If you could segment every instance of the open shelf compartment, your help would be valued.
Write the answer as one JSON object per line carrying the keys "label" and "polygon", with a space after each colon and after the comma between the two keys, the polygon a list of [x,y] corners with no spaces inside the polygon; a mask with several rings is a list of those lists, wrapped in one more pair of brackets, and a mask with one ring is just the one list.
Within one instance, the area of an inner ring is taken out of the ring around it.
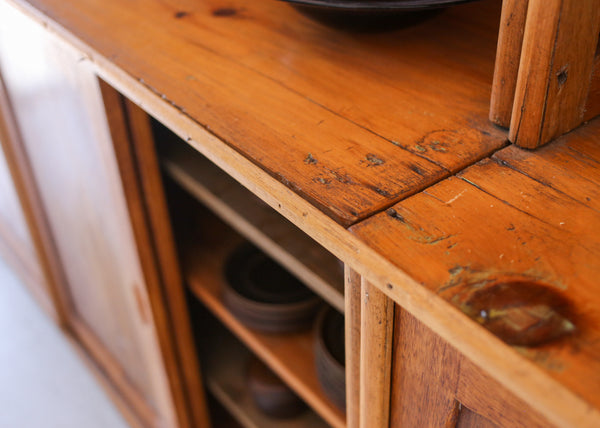
{"label": "open shelf compartment", "polygon": [[240,236],[212,215],[206,215],[201,221],[191,243],[184,250],[184,269],[187,282],[192,292],[238,339],[261,359],[313,409],[329,424],[336,428],[345,428],[345,415],[325,395],[317,378],[313,349],[314,341],[313,331],[281,335],[260,333],[247,327],[232,314],[222,301],[222,289],[225,281],[223,271],[225,261],[228,256],[243,240]]}
{"label": "open shelf compartment", "polygon": [[171,144],[162,162],[167,174],[184,189],[216,214],[239,233],[251,241],[292,273],[307,286],[343,314],[344,308],[343,281],[343,270],[340,261],[307,235],[196,151],[182,142],[176,142],[180,144]]}

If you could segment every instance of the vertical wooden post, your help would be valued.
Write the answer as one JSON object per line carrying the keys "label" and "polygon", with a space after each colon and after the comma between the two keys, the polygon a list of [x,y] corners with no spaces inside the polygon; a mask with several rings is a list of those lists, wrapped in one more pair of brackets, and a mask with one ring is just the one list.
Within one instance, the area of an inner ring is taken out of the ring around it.
{"label": "vertical wooden post", "polygon": [[373,285],[363,278],[361,296],[361,341],[360,364],[360,428],[385,427],[389,426],[390,402],[391,364],[393,340],[394,302]]}
{"label": "vertical wooden post", "polygon": [[583,122],[590,89],[600,28],[600,0],[529,0],[524,36],[510,127],[509,139],[517,145],[527,148],[535,148],[571,130]]}
{"label": "vertical wooden post", "polygon": [[345,270],[345,347],[346,387],[346,424],[347,428],[358,428],[360,421],[359,417],[360,413],[360,363],[361,341],[361,276],[346,265]]}
{"label": "vertical wooden post", "polygon": [[527,12],[529,0],[503,0],[502,10],[496,57],[490,109],[490,120],[497,125],[508,128],[510,124],[521,55]]}

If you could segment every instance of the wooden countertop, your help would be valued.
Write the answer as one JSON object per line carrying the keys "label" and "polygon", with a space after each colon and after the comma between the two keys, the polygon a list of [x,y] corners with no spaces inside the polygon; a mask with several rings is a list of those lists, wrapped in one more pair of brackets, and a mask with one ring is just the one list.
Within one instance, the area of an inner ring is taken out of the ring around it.
{"label": "wooden countertop", "polygon": [[95,52],[89,55],[103,57],[263,169],[341,224],[350,225],[373,214],[482,158],[504,145],[506,135],[487,121],[500,9],[499,1],[485,1],[449,9],[412,26],[382,34],[352,34],[333,30],[310,20],[280,1],[206,0],[16,0],[23,6],[31,5]]}
{"label": "wooden countertop", "polygon": [[[599,426],[600,399],[600,281],[600,120],[596,120],[534,152],[511,146],[377,215],[351,228],[364,242],[435,295],[439,296],[513,347],[518,353],[531,361],[545,374],[558,381],[557,387],[544,392],[554,403],[555,409],[578,418],[573,426]],[[561,399],[562,387],[584,400],[582,415]],[[526,370],[521,367],[523,383],[531,381]]]}
{"label": "wooden countertop", "polygon": [[[289,6],[273,0],[255,2],[204,0],[2,0],[21,9],[76,50],[101,77],[162,122],[208,158],[373,283],[517,395],[559,425],[599,426],[597,316],[595,273],[598,269],[597,163],[598,121],[535,153],[505,148],[506,134],[487,121],[500,2],[486,0],[451,9],[413,26],[382,35],[346,33],[329,29],[302,16]],[[459,310],[468,287],[453,287],[453,279],[494,278],[500,275],[524,275],[549,287],[578,310],[563,314],[576,330],[540,348],[511,347],[478,325],[482,321]]]}

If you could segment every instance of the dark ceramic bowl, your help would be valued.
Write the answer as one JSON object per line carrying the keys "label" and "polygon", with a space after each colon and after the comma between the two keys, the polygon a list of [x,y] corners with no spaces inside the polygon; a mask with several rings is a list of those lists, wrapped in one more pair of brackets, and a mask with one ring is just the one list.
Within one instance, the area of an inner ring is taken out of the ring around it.
{"label": "dark ceramic bowl", "polygon": [[250,244],[244,244],[233,253],[226,262],[225,271],[226,284],[223,291],[224,303],[236,317],[249,327],[263,332],[274,333],[293,332],[300,331],[310,328],[321,304],[321,299],[286,270],[254,246]]}
{"label": "dark ceramic bowl", "polygon": [[255,403],[260,410],[270,417],[283,419],[292,418],[304,412],[307,408],[306,404],[273,372],[261,361],[253,356],[249,362],[248,371],[248,384],[250,391]]}
{"label": "dark ceramic bowl", "polygon": [[329,307],[324,309],[319,314],[315,326],[315,340],[314,344],[315,354],[315,360],[317,371],[317,377],[325,393],[332,402],[341,410],[345,410],[346,404],[345,359],[344,317],[333,308]]}
{"label": "dark ceramic bowl", "polygon": [[346,30],[367,31],[376,31],[385,30],[412,25],[417,23],[428,17],[437,10],[454,5],[477,0],[361,0],[281,0],[292,4],[301,12],[325,24]]}

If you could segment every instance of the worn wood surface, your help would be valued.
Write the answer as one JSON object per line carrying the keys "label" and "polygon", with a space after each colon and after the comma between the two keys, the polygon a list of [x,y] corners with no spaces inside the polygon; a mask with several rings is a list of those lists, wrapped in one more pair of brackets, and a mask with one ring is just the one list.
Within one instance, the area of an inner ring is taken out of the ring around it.
{"label": "worn wood surface", "polygon": [[492,88],[490,108],[490,120],[500,126],[508,128],[510,124],[518,75],[527,11],[529,0],[503,0],[502,5],[502,10],[496,55],[495,68]]}
{"label": "worn wood surface", "polygon": [[358,428],[360,425],[360,360],[361,338],[361,308],[362,304],[361,293],[361,276],[347,265],[345,265],[345,356],[346,360],[345,364],[346,372],[346,424],[347,428]]}
{"label": "worn wood surface", "polygon": [[345,428],[345,416],[327,397],[320,386],[317,376],[313,350],[314,346],[314,332],[310,331],[282,335],[261,333],[248,328],[232,314],[222,301],[222,290],[225,279],[222,273],[227,256],[244,240],[216,218],[204,217],[185,254],[185,266],[186,278],[192,292],[217,318],[251,350],[258,356],[310,406],[330,425],[337,428]]}
{"label": "worn wood surface", "polygon": [[594,58],[598,44],[600,29],[600,8],[597,0],[530,0],[527,15],[526,25],[509,135],[511,141],[522,147],[536,148],[583,123],[594,66]]}
{"label": "worn wood surface", "polygon": [[214,165],[204,157],[182,142],[175,142],[163,156],[163,163],[166,171],[179,185],[212,210],[232,227],[289,270],[307,286],[341,312],[344,312],[344,294],[343,273],[338,259],[295,226]]}
{"label": "worn wood surface", "polygon": [[72,4],[63,0],[15,0],[19,6],[33,6],[76,38],[75,43],[83,49],[82,58],[96,64],[101,75],[121,89],[110,68],[115,65],[135,79],[137,87],[124,91],[150,91],[211,132],[262,167],[267,172],[343,224],[350,224],[408,195],[490,153],[504,144],[505,136],[487,121],[499,11],[498,2],[486,1],[455,8],[393,33],[354,35],[332,30],[313,22],[279,1],[257,2],[206,0],[150,1],[84,0]]}
{"label": "worn wood surface", "polygon": [[391,416],[390,427],[444,427],[448,428],[485,427],[507,427],[540,428],[549,426],[547,421],[516,398],[457,351],[406,311],[396,310],[395,321]]}
{"label": "worn wood surface", "polygon": [[361,428],[366,428],[374,426],[384,427],[389,425],[390,407],[390,396],[392,361],[392,348],[394,325],[394,302],[364,278],[361,278],[361,292],[360,379],[360,408],[359,419]]}
{"label": "worn wood surface", "polygon": [[[437,296],[442,298],[513,347],[498,351],[532,362],[535,366],[523,365],[520,383],[505,382],[511,377],[496,377],[498,369],[487,368],[491,374],[559,426],[593,426],[598,425],[600,402],[596,387],[600,384],[600,334],[598,274],[600,257],[598,202],[600,189],[598,177],[600,121],[596,120],[534,153],[513,146],[451,178],[442,182],[353,228],[354,233]],[[536,375],[539,370],[557,382],[552,395],[546,394]],[[382,285],[392,295],[396,293],[394,284]],[[523,389],[529,387],[540,392],[526,396]]]}

